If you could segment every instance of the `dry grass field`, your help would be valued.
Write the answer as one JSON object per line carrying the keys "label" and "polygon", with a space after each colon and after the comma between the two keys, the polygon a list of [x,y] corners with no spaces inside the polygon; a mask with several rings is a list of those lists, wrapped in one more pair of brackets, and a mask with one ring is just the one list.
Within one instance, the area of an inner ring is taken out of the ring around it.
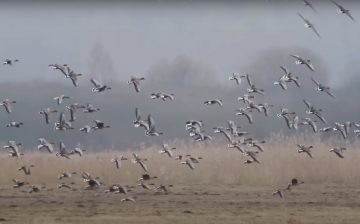
{"label": "dry grass field", "polygon": [[[97,153],[90,152],[81,157],[74,155],[71,160],[55,157],[55,155],[37,151],[29,152],[25,151],[25,156],[18,158],[7,158],[5,153],[0,155],[0,218],[6,223],[42,223],[46,224],[57,223],[148,223],[248,223],[289,224],[312,223],[324,224],[331,223],[360,223],[360,201],[358,197],[360,190],[360,177],[358,173],[360,166],[360,153],[358,149],[359,143],[334,139],[321,141],[319,136],[302,134],[286,137],[280,134],[274,134],[267,141],[264,152],[257,155],[262,164],[242,164],[247,158],[233,148],[227,148],[225,141],[215,139],[210,143],[195,144],[176,141],[167,143],[172,147],[176,147],[175,154],[198,156],[203,158],[194,170],[176,160],[170,158],[165,154],[159,155],[160,146],[146,147],[138,145],[136,153],[147,159],[148,173],[159,178],[147,181],[154,184],[151,190],[146,190],[137,185],[137,180],[143,172],[140,166],[129,161],[134,151],[105,151]],[[129,196],[136,197],[136,202],[119,202],[125,195],[102,192],[113,183],[121,183],[130,186]],[[84,190],[85,184],[80,174],[85,171],[100,177],[101,182],[105,184],[98,190]],[[41,184],[47,187],[38,193],[27,194],[28,186],[17,189],[12,188],[12,178],[26,181],[32,184]],[[293,177],[306,183],[287,192],[282,199],[277,195],[273,196],[272,192],[280,188],[285,188]],[[296,143],[314,146],[312,159],[304,153],[298,154]],[[344,160],[339,158],[328,150],[336,146],[347,147]],[[122,155],[128,158],[120,169],[116,169],[115,165],[109,161],[118,155]],[[157,192],[156,186],[162,183],[172,185],[169,195]],[[78,172],[72,178],[60,180],[56,177],[63,171]],[[23,171],[16,171],[21,165],[34,165],[30,175],[25,175]],[[58,189],[56,185],[62,182],[69,183],[74,182],[73,189],[62,188]]]}

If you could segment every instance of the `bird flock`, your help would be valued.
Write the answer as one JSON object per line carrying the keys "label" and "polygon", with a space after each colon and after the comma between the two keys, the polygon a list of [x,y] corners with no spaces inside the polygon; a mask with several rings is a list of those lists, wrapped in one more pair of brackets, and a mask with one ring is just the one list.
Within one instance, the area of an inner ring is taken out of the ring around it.
{"label": "bird flock", "polygon": [[[303,98],[305,105],[304,109],[307,115],[314,115],[316,119],[308,117],[299,118],[297,113],[286,108],[280,108],[280,113],[276,115],[280,119],[284,119],[288,128],[298,130],[301,125],[310,125],[314,133],[318,132],[339,131],[343,139],[346,139],[351,127],[356,127],[355,133],[360,136],[360,124],[349,121],[342,123],[333,123],[334,127],[317,128],[318,118],[323,124],[327,124],[322,109],[315,108],[313,104]],[[243,155],[249,157],[243,164],[260,164],[259,155],[266,151],[264,147],[265,141],[252,138],[248,132],[238,130],[242,128],[233,121],[229,120],[226,127],[218,126],[213,128],[214,133],[222,133],[228,141],[227,148],[235,148]],[[265,96],[265,90],[257,86],[249,74],[242,75],[234,72],[229,79],[235,81],[237,85],[247,85],[242,83],[242,79],[246,79],[248,86],[247,93],[237,99],[245,105],[235,111],[237,116],[244,115],[249,123],[253,123],[252,112],[257,111],[267,117],[271,115],[270,110],[274,105],[266,103],[255,103],[256,98]],[[54,131],[66,131],[74,129],[73,124],[77,118],[78,109],[82,108],[84,114],[97,113],[101,114],[101,110],[88,103],[84,105],[74,103],[64,108],[70,112],[70,120],[66,118],[65,111],[61,111],[58,120],[54,126]],[[191,170],[195,170],[195,165],[200,163],[201,157],[194,157],[189,154],[174,156],[174,151],[177,147],[172,147],[167,144],[163,144],[159,154],[166,154],[170,159],[179,160],[180,164],[187,165]],[[144,127],[146,136],[158,137],[164,134],[160,132],[155,128],[155,122],[150,113],[145,120],[141,115],[140,110],[136,107],[134,127]],[[204,122],[200,120],[188,120],[185,125],[186,129],[196,142],[208,141],[212,140],[212,136],[203,130]],[[147,190],[151,188],[147,181],[158,178],[149,174],[146,163],[147,159],[134,153],[131,162],[139,165],[144,172],[138,180],[141,187]],[[295,77],[287,68],[281,65],[280,69],[285,73],[273,85],[279,85],[285,92],[292,81],[298,88],[302,88],[299,77]],[[78,79],[83,75],[74,72],[67,64],[50,64],[50,68],[61,72],[65,77],[70,79],[76,88],[78,85]],[[59,151],[55,155],[69,160],[75,155],[82,157],[86,150],[78,148],[68,151],[64,143],[59,141]],[[85,189],[95,189],[104,184],[96,177],[87,172],[83,172],[82,176],[86,184]],[[87,134],[92,131],[103,130],[111,127],[100,120],[93,120],[94,126],[87,125],[79,129]],[[131,187],[118,183],[109,185],[108,189],[103,193],[127,194]],[[25,156],[18,148],[23,144],[8,140],[8,145],[3,147],[11,149],[8,156],[15,157]],[[94,86],[90,91],[94,93],[100,93],[111,90],[111,87],[92,78],[91,82]],[[290,56],[296,59],[295,64],[304,65],[312,72],[316,70],[310,59],[306,59],[298,55],[290,54]],[[45,149],[50,153],[54,153],[54,142],[50,142],[43,138],[39,138],[38,149]],[[315,78],[311,77],[317,91],[326,93],[336,101],[335,95],[330,92],[330,88],[319,83]],[[150,99],[175,100],[173,93],[155,92],[150,95]],[[276,190],[273,194],[283,197],[285,191],[290,190],[294,186],[298,186],[304,182],[299,182],[294,178],[285,188]],[[127,83],[134,86],[136,92],[140,94],[140,84],[146,79],[133,76]],[[46,124],[50,124],[53,113],[59,112],[50,108],[45,108],[38,113],[44,115]],[[12,105],[18,103],[13,100],[5,99],[0,103],[9,115],[12,111]],[[314,147],[297,144],[298,153],[306,153],[309,157],[314,158],[311,149]],[[128,159],[121,155],[109,161],[115,164],[115,169],[121,169],[122,163]],[[206,106],[217,105],[222,108],[224,103],[222,99],[211,99],[204,102]],[[334,153],[340,158],[344,158],[345,147],[334,147],[329,151]],[[355,22],[348,9],[332,1],[337,7],[337,11],[348,16]],[[54,98],[57,105],[62,105],[64,100],[68,101],[72,97],[63,94]],[[298,13],[305,23],[305,27],[310,28],[321,38],[314,25]],[[58,175],[59,180],[72,177],[76,172],[65,171]],[[40,191],[44,186],[37,184],[30,185],[29,193]],[[27,175],[31,175],[30,169],[33,165],[19,167],[17,171],[22,171]],[[30,183],[14,179],[14,188],[18,188]],[[171,185],[166,185],[162,183],[155,189],[162,190],[167,194]],[[19,128],[25,123],[13,121],[5,126]],[[18,60],[5,59],[3,65],[13,66]],[[309,1],[303,1],[305,5],[309,7],[316,13],[318,13]],[[135,202],[135,197],[127,196],[120,201],[128,201]],[[71,184],[59,183],[58,188],[66,187],[71,189]],[[251,149],[256,147],[257,151]]]}

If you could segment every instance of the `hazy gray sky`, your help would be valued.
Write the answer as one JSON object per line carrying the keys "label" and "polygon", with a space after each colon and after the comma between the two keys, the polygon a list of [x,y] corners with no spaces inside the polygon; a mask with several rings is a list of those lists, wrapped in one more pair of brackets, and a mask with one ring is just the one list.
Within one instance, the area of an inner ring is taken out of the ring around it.
{"label": "hazy gray sky", "polygon": [[[322,111],[329,124],[318,123],[319,128],[331,126],[333,122],[357,121],[360,107],[354,103],[360,93],[359,86],[360,61],[358,56],[360,31],[358,23],[336,12],[336,6],[329,1],[312,1],[318,15],[299,1],[252,1],[248,4],[232,1],[169,1],[88,1],[45,3],[38,1],[27,2],[13,1],[0,5],[0,16],[2,27],[0,39],[1,57],[21,60],[13,66],[0,66],[0,96],[18,101],[10,115],[0,108],[0,125],[4,126],[12,121],[25,122],[24,128],[0,128],[1,141],[14,140],[31,147],[35,146],[37,138],[43,137],[55,142],[63,139],[70,148],[79,142],[87,146],[112,145],[116,147],[128,147],[134,143],[155,141],[159,143],[177,138],[190,139],[184,125],[189,119],[204,120],[205,132],[214,136],[212,128],[219,125],[226,126],[226,120],[233,120],[257,138],[267,137],[268,133],[281,131],[295,134],[294,130],[288,130],[283,119],[276,118],[276,114],[284,107],[296,112],[300,118],[306,117],[306,107],[302,100],[306,99]],[[250,125],[245,118],[236,116],[234,110],[245,106],[236,99],[246,93],[248,85],[245,81],[239,86],[227,79],[233,72],[250,73],[255,84],[266,91],[266,96],[256,96],[255,102],[274,104],[269,117],[254,111],[254,124]],[[58,118],[58,114],[54,115],[50,124],[46,125],[43,116],[37,113],[47,107],[68,113],[64,106],[73,103],[91,103],[102,110],[95,114],[84,114],[80,111],[74,124],[75,131],[53,132],[54,123]],[[134,110],[138,106],[145,118],[149,113],[155,119],[157,130],[166,134],[158,138],[146,137],[143,128],[134,128],[132,122],[135,118]],[[97,72],[114,77],[120,82],[105,81],[114,88],[103,95],[91,93],[90,77],[98,78]],[[283,74],[278,65],[286,66],[303,84],[299,89],[291,83],[287,92],[272,84]],[[67,63],[75,72],[83,74],[77,88],[58,71],[52,71],[46,66],[52,63]],[[345,92],[340,88],[331,89],[339,99],[335,100],[324,93],[317,92],[309,77],[314,77],[323,84],[338,87],[347,82],[355,84]],[[93,125],[93,119],[99,119],[110,125],[111,129],[85,135],[77,130],[85,124]],[[289,54],[298,54],[313,61],[315,73],[302,65],[296,65]],[[360,1],[341,1],[342,5],[350,10],[354,18],[360,21]],[[150,100],[150,93],[162,91],[175,94],[175,101]],[[141,85],[141,93],[136,93],[133,86],[129,86],[125,83],[133,75],[146,78]],[[306,29],[298,12],[315,24],[323,39],[318,38],[310,29]],[[204,101],[217,98],[224,100],[224,107],[202,105]],[[57,106],[53,98],[65,93],[72,98],[65,101],[63,105]],[[35,82],[42,77],[45,81]],[[345,106],[354,109],[344,110]]]}
{"label": "hazy gray sky", "polygon": [[[322,58],[331,76],[331,86],[342,84],[337,77],[349,76],[347,65],[359,66],[358,59],[360,31],[359,22],[354,22],[347,17],[336,12],[336,6],[330,1],[311,1],[318,12],[318,15],[299,1],[257,0],[246,3],[242,1],[167,1],[150,1],[79,1],[75,2],[65,1],[52,2],[34,1],[29,2],[19,1],[3,2],[0,9],[1,29],[0,46],[2,58],[19,58],[20,64],[12,68],[1,66],[0,71],[2,80],[21,80],[42,77],[55,80],[59,78],[56,74],[51,73],[46,66],[50,63],[66,63],[82,74],[87,74],[89,54],[95,42],[99,41],[110,56],[117,78],[126,80],[132,75],[145,76],[151,66],[162,60],[170,60],[179,55],[184,55],[211,67],[219,77],[226,79],[231,73],[239,70],[261,51],[273,47],[291,47],[298,46],[310,48]],[[344,7],[349,9],[354,18],[360,21],[360,1],[339,1]],[[306,29],[297,11],[314,24],[323,38],[318,38],[310,29]]]}

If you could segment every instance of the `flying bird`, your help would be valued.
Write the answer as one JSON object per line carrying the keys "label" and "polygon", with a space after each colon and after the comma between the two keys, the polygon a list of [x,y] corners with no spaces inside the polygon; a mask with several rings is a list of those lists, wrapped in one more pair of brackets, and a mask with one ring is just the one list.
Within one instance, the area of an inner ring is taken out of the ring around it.
{"label": "flying bird", "polygon": [[304,64],[312,71],[314,71],[314,69],[313,65],[312,65],[310,60],[303,59],[303,58],[297,55],[290,54],[292,55],[289,55],[299,60],[295,61],[295,63],[299,65],[300,64]]}
{"label": "flying bird", "polygon": [[337,10],[339,13],[344,14],[345,14],[355,22],[356,22],[355,20],[351,15],[348,9],[346,9],[342,6],[338,4],[334,1],[332,0],[333,3],[338,7]]}
{"label": "flying bird", "polygon": [[50,69],[59,70],[64,74],[67,79],[68,75],[66,72],[65,67],[67,67],[67,64],[60,65],[58,64],[50,64],[49,67],[50,65]]}
{"label": "flying bird", "polygon": [[306,0],[303,0],[303,4],[306,6],[309,6],[316,14],[317,12],[310,2]]}
{"label": "flying bird", "polygon": [[60,105],[62,103],[63,99],[69,99],[70,97],[69,96],[61,95],[58,97],[56,97],[53,99],[57,101],[57,105]]}
{"label": "flying bird", "polygon": [[205,105],[211,105],[218,104],[222,109],[223,104],[223,100],[219,99],[221,100],[216,99],[212,99],[212,100],[205,101],[204,104]]}
{"label": "flying bird", "polygon": [[235,80],[238,86],[239,85],[241,84],[241,79],[246,77],[243,75],[238,74],[240,73],[233,73],[231,77],[229,77],[229,80]]}
{"label": "flying bird", "polygon": [[20,61],[16,59],[14,60],[6,59],[3,61],[3,65],[8,65],[12,66],[12,62],[16,62]]}
{"label": "flying bird", "polygon": [[247,91],[250,93],[256,92],[262,95],[266,95],[264,93],[264,90],[262,89],[258,89],[260,88],[255,87],[255,85],[252,81],[249,74],[246,75],[246,76],[248,83],[250,87],[249,89],[248,87]]}
{"label": "flying bird", "polygon": [[305,23],[304,26],[307,28],[311,28],[318,36],[319,37],[321,38],[320,34],[318,32],[315,28],[315,27],[312,23],[308,22],[310,21],[306,19],[299,13],[297,14],[303,19]]}
{"label": "flying bird", "polygon": [[336,99],[335,95],[333,95],[330,91],[330,87],[328,87],[321,85],[318,81],[313,78],[310,79],[316,84],[316,88],[315,89],[319,91],[325,92],[329,95],[335,99]]}
{"label": "flying bird", "polygon": [[111,87],[109,87],[106,85],[101,84],[101,83],[94,79],[91,79],[91,81],[95,87],[91,89],[93,90],[92,91],[93,93],[102,92],[108,89],[111,89]]}
{"label": "flying bird", "polygon": [[140,80],[145,80],[145,78],[144,77],[140,78],[134,77],[136,76],[131,76],[131,80],[127,82],[129,86],[130,85],[133,84],[135,88],[136,92],[140,92]]}

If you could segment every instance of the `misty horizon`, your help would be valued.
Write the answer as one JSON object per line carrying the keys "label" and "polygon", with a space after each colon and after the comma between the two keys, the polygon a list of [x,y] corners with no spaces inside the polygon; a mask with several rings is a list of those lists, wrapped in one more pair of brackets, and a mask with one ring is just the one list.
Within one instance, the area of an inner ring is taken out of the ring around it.
{"label": "misty horizon", "polygon": [[[3,99],[16,100],[12,114],[7,115],[4,108],[0,108],[1,141],[13,140],[24,143],[25,147],[35,147],[39,138],[45,138],[56,143],[61,139],[70,148],[81,142],[84,146],[127,148],[141,142],[160,143],[177,139],[190,139],[184,123],[190,119],[203,120],[205,133],[220,138],[224,136],[213,133],[212,127],[227,126],[226,121],[231,120],[257,138],[266,138],[270,132],[282,131],[288,134],[295,134],[295,130],[288,130],[284,120],[275,117],[282,107],[297,112],[300,117],[315,117],[304,112],[308,109],[301,100],[305,99],[321,110],[329,124],[318,123],[319,128],[330,126],[332,122],[356,121],[359,105],[354,103],[360,84],[357,41],[360,34],[357,24],[345,15],[336,12],[336,6],[330,2],[312,3],[319,13],[315,13],[300,2],[260,1],[253,3],[238,3],[233,1],[206,3],[194,0],[174,3],[163,1],[154,1],[141,4],[128,2],[109,2],[105,5],[89,1],[85,8],[82,3],[36,3],[32,5],[16,3],[5,3],[0,10],[0,17],[4,23],[0,45],[2,58],[19,59],[13,66],[0,65],[0,92]],[[245,78],[239,86],[228,78],[234,73],[249,74],[256,85],[265,89],[265,96],[255,95],[255,102],[274,104],[268,117],[253,111],[254,123],[250,126],[244,116],[235,116],[235,110],[246,105],[236,99],[246,93],[248,86]],[[46,126],[44,116],[37,113],[47,107],[65,112],[69,120],[69,113],[64,107],[72,103],[83,105],[90,103],[102,111],[92,114],[83,114],[81,108],[73,125],[75,130],[56,133],[53,129],[60,113],[53,114],[50,124]],[[165,132],[161,137],[145,137],[143,128],[133,128],[136,106],[140,109],[143,117],[153,116],[158,131]],[[284,66],[300,79],[301,89],[289,82],[287,92],[272,84],[283,74],[280,65]],[[60,71],[48,69],[51,63],[66,64],[77,73],[82,73],[77,88]],[[101,120],[110,125],[111,129],[92,132],[86,134],[78,131],[84,124],[92,125],[95,119]],[[92,94],[90,77],[114,87],[103,94]],[[311,77],[330,87],[338,99],[333,99],[325,93],[317,92]],[[341,1],[342,5],[350,10],[355,19],[360,19],[360,3],[353,1]],[[296,65],[290,54],[296,54],[311,60],[315,68],[314,72],[302,65]],[[149,95],[154,92],[175,93],[175,100],[164,102],[160,99],[152,100]],[[319,38],[309,29],[305,28],[298,12],[315,24],[323,38]],[[132,76],[145,77],[139,93],[126,83]],[[217,105],[205,106],[204,102],[211,99],[224,99],[223,109]],[[58,107],[53,98],[62,94],[71,96]],[[4,128],[11,121],[25,122],[21,128]],[[298,132],[303,132],[306,128],[300,127]]]}

